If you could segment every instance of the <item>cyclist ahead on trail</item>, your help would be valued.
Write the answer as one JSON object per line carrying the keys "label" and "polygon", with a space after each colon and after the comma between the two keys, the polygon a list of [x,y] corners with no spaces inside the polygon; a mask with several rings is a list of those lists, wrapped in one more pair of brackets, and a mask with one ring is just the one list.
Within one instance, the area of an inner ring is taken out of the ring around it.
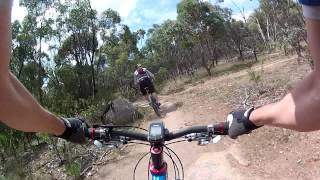
{"label": "cyclist ahead on trail", "polygon": [[[136,67],[136,69],[134,73],[134,84],[137,86],[139,86],[139,88],[142,94],[148,102],[148,93],[152,94],[153,94],[156,99],[159,107],[160,105],[157,95],[155,93],[155,89],[153,84],[154,76],[152,73],[145,68],[143,68],[141,64],[137,64]],[[148,92],[147,91],[148,89]]]}

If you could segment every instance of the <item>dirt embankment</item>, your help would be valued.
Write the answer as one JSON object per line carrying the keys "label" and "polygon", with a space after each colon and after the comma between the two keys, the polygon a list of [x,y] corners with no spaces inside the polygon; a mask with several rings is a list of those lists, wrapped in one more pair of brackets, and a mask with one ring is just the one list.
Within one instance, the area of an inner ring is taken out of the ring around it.
{"label": "dirt embankment", "polygon": [[[283,129],[267,127],[263,127],[249,135],[245,135],[234,141],[225,136],[218,144],[213,144],[206,146],[197,146],[196,143],[181,143],[170,146],[180,157],[184,165],[185,175],[185,180],[236,179],[320,179],[320,159],[319,132],[309,133],[299,133]],[[213,78],[203,83],[187,87],[184,91],[170,95],[160,97],[164,105],[167,102],[178,102],[183,105],[175,111],[169,113],[162,119],[170,130],[180,129],[179,128],[197,124],[207,124],[224,120],[227,113],[234,109],[244,105],[243,101],[251,105],[260,105],[272,102],[281,98],[286,92],[296,81],[302,79],[310,70],[307,64],[300,65],[296,64],[295,58],[286,58],[270,63],[266,63],[263,67],[262,81],[264,92],[259,94],[255,89],[255,83],[251,82],[246,70],[216,78]],[[99,169],[99,171],[91,179],[110,179],[114,180],[131,179],[133,170],[135,164],[142,155],[150,149],[146,146],[130,145],[120,155],[116,160],[110,162]],[[140,164],[137,170],[136,179],[140,180],[147,179],[147,159]],[[173,178],[172,167],[169,172],[169,179]],[[261,70],[258,65],[254,70]]]}

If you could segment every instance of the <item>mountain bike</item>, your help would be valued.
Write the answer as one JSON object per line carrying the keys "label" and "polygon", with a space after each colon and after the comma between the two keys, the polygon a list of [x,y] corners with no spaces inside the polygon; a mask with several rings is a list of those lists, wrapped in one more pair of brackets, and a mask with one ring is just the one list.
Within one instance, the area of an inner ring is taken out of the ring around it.
{"label": "mountain bike", "polygon": [[156,100],[156,99],[152,93],[149,93],[149,91],[148,87],[143,88],[146,90],[148,98],[149,104],[151,106],[158,117],[161,117],[160,106],[159,106],[157,101]]}
{"label": "mountain bike", "polygon": [[[198,141],[198,145],[204,145],[216,142],[221,138],[219,135],[227,135],[228,131],[228,123],[221,123],[204,126],[193,126],[178,130],[179,131],[170,132],[164,125],[163,121],[154,121],[149,124],[149,130],[132,126],[119,126],[99,125],[95,125],[89,129],[89,138],[94,140],[94,144],[101,147],[103,144],[110,145],[110,142],[127,144],[132,143],[140,144],[150,146],[150,151],[144,154],[138,161],[135,166],[133,173],[133,180],[135,180],[136,169],[141,161],[150,154],[148,168],[148,180],[150,179],[150,173],[152,180],[168,180],[168,164],[164,159],[164,154],[171,159],[173,165],[175,180],[184,180],[184,171],[182,163],[177,154],[168,146],[175,143]],[[123,128],[131,128],[143,130],[145,132],[140,132]],[[174,156],[179,162],[179,167],[174,159]]]}

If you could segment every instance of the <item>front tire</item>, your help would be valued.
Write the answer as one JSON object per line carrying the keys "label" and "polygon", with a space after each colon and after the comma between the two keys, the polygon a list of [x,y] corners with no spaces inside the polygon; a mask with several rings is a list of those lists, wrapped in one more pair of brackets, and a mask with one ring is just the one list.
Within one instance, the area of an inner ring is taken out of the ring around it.
{"label": "front tire", "polygon": [[154,111],[158,117],[161,117],[160,107],[158,106],[155,98],[151,95],[151,105]]}

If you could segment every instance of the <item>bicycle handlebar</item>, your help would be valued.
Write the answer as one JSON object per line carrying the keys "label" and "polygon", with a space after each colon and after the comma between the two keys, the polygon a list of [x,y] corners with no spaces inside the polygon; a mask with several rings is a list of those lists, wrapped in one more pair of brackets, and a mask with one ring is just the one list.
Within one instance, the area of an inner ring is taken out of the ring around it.
{"label": "bicycle handlebar", "polygon": [[187,128],[180,130],[179,130],[169,133],[167,137],[166,138],[167,141],[173,140],[174,139],[179,138],[192,133],[206,133],[208,129],[207,126],[194,126],[192,127]]}
{"label": "bicycle handlebar", "polygon": [[[89,131],[89,136],[88,138],[95,140],[103,140],[110,139],[123,136],[123,137],[127,137],[132,139],[133,140],[138,140],[142,141],[149,142],[148,135],[147,133],[136,132],[125,130],[114,130],[114,127],[103,126],[99,127],[100,126],[94,126],[98,128],[90,128]],[[194,133],[211,133],[211,135],[227,135],[228,133],[228,124],[226,123],[217,123],[219,124],[204,126],[194,126],[171,132],[170,132],[166,129],[164,140],[165,141],[169,141]]]}
{"label": "bicycle handlebar", "polygon": [[121,136],[128,137],[135,140],[146,141],[148,141],[148,135],[145,133],[134,132],[126,131],[112,130],[110,134],[111,137],[117,137]]}
{"label": "bicycle handlebar", "polygon": [[168,141],[185,136],[186,135],[194,133],[212,133],[212,135],[227,135],[228,133],[228,123],[217,123],[219,124],[204,126],[195,126],[187,128],[170,133],[169,134],[165,140]]}

